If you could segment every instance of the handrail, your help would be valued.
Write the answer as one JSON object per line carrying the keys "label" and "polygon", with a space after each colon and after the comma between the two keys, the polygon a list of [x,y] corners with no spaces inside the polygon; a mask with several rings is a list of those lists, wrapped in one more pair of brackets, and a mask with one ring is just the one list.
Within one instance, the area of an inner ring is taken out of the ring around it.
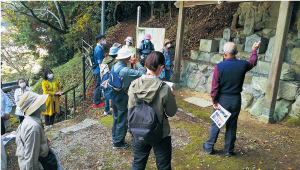
{"label": "handrail", "polygon": [[83,46],[83,47],[87,52],[91,52],[90,51]]}
{"label": "handrail", "polygon": [[73,114],[75,118],[76,103],[75,100],[75,88],[79,86],[79,84],[76,85],[66,91],[61,94],[64,95],[65,95],[65,120],[67,120],[67,93],[72,90],[73,90]]}
{"label": "handrail", "polygon": [[[87,53],[85,52],[92,53],[93,56],[94,54],[94,45],[90,45],[82,38],[82,68],[83,86],[83,100],[86,100],[86,88],[89,86],[91,81],[94,76],[90,76],[93,70],[91,66],[92,66],[91,61],[89,54],[85,54]],[[90,51],[83,45],[86,45],[90,47],[91,48]],[[86,60],[87,58],[89,61],[88,63]],[[88,76],[92,77],[88,80],[86,80],[90,77]],[[87,85],[86,82],[86,81],[88,81]],[[89,70],[87,69],[88,67],[89,69]],[[87,75],[86,73],[87,70]]]}
{"label": "handrail", "polygon": [[83,38],[82,36],[82,41],[91,48],[93,47],[89,45]]}
{"label": "handrail", "polygon": [[76,85],[66,91],[62,93],[62,95],[66,95],[65,94],[79,86],[79,84]]}

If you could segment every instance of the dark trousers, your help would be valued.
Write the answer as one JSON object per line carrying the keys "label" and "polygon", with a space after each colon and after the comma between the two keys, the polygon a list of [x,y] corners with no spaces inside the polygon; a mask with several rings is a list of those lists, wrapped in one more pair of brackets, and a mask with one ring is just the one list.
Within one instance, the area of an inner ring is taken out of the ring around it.
{"label": "dark trousers", "polygon": [[101,96],[100,85],[101,82],[100,73],[96,73],[98,74],[95,74],[95,83],[94,94],[93,98],[95,106],[96,105],[100,104],[101,100]]}
{"label": "dark trousers", "polygon": [[5,118],[1,117],[1,135],[5,134],[5,130],[4,119]]}
{"label": "dark trousers", "polygon": [[113,143],[116,144],[121,144],[124,142],[128,127],[126,126],[128,110],[127,106],[128,102],[128,96],[129,95],[125,94],[120,101],[112,101],[113,114],[113,118],[112,135]]}
{"label": "dark trousers", "polygon": [[[219,103],[224,109],[228,110],[231,114],[231,115],[227,121],[226,124],[225,140],[225,144],[224,148],[225,152],[233,152],[234,150],[234,144],[236,140],[237,121],[241,107],[241,95],[239,94],[230,94],[232,95],[226,94],[221,94],[219,98]],[[211,123],[211,127],[210,131],[209,140],[207,141],[206,142],[204,147],[211,152],[217,140],[220,130],[216,124],[212,120]]]}
{"label": "dark trousers", "polygon": [[144,170],[146,166],[150,151],[151,151],[152,147],[153,147],[156,160],[157,169],[160,170],[171,170],[171,157],[172,153],[171,136],[168,136],[164,138],[159,142],[153,143],[149,143],[141,141],[137,141],[133,140],[133,145],[132,143],[134,159],[133,164],[131,170]]}
{"label": "dark trousers", "polygon": [[165,68],[165,81],[170,81],[171,71],[172,70],[166,70]]}
{"label": "dark trousers", "polygon": [[19,116],[20,124],[21,124],[24,119],[24,116]]}
{"label": "dark trousers", "polygon": [[45,124],[46,126],[53,125],[54,124],[55,114],[51,115],[53,116],[45,115],[44,114]]}

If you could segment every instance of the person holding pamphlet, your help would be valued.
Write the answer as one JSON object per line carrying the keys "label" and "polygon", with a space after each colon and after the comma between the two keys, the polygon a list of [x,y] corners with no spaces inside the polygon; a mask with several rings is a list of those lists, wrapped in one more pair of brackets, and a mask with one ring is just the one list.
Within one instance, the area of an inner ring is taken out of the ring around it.
{"label": "person holding pamphlet", "polygon": [[[221,109],[221,112],[217,112],[220,117],[224,115],[221,113],[227,111],[231,114],[225,123],[226,125],[225,140],[225,144],[224,148],[225,152],[225,155],[229,157],[235,155],[234,150],[234,144],[236,139],[237,121],[241,107],[241,96],[242,88],[246,72],[250,70],[256,66],[258,57],[256,52],[259,47],[261,42],[260,41],[253,44],[252,49],[252,55],[249,61],[236,59],[235,55],[238,53],[235,43],[231,42],[225,43],[223,48],[224,50],[223,54],[225,58],[225,61],[218,63],[215,67],[212,82],[211,95],[213,103],[214,111]],[[219,116],[214,116],[215,112],[212,118],[209,138],[202,146],[205,151],[209,154],[214,154],[214,150],[213,147],[217,140],[221,125],[223,124],[215,123],[215,119]],[[217,122],[220,120],[219,118]]]}

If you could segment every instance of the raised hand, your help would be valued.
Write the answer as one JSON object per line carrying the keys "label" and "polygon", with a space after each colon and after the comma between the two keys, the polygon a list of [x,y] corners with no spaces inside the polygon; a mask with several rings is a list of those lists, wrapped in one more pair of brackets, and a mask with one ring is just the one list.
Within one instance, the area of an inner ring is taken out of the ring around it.
{"label": "raised hand", "polygon": [[259,47],[261,43],[261,41],[257,42],[259,43],[255,42],[254,45],[253,43],[252,50],[257,50]]}

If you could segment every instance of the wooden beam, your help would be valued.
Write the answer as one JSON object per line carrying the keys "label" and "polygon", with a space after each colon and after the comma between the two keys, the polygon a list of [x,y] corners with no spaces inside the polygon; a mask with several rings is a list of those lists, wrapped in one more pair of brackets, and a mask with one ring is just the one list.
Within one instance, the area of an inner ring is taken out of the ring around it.
{"label": "wooden beam", "polygon": [[280,76],[282,67],[288,32],[292,13],[293,3],[294,2],[288,1],[281,1],[281,5],[280,6],[276,32],[275,38],[269,72],[265,97],[262,115],[260,118],[260,121],[266,123],[273,123],[274,121],[274,112],[275,108],[278,89]]}
{"label": "wooden beam", "polygon": [[181,63],[183,47],[183,38],[184,28],[185,18],[186,8],[183,7],[183,1],[178,1],[179,9],[178,19],[177,36],[176,40],[175,57],[174,74],[172,78],[172,80],[175,84],[175,89],[177,85],[176,84],[180,85],[180,79]]}
{"label": "wooden beam", "polygon": [[[195,7],[197,5],[205,5],[218,4],[218,1],[216,0],[214,1],[182,1],[184,2],[184,6],[182,7]],[[241,2],[246,2],[248,1],[244,1],[240,0],[242,1],[221,1],[224,2],[228,3]],[[174,5],[178,8],[179,8],[179,2],[182,2],[180,1],[176,1]],[[254,0],[257,1],[259,0]]]}

